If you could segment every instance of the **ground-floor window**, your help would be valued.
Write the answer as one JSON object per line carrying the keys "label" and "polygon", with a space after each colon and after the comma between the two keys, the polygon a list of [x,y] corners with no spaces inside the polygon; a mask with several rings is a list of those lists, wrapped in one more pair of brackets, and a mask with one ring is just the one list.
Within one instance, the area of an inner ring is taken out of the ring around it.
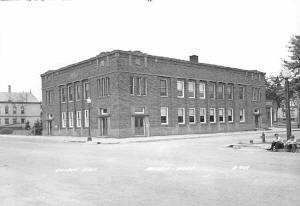
{"label": "ground-floor window", "polygon": [[81,111],[77,111],[76,114],[76,125],[79,129],[81,126]]}
{"label": "ground-floor window", "polygon": [[216,121],[216,117],[215,108],[210,108],[210,114],[209,112],[210,116],[210,123],[215,123]]}
{"label": "ground-floor window", "polygon": [[195,112],[195,108],[189,108],[189,123],[191,124],[195,124],[196,123]]}
{"label": "ground-floor window", "polygon": [[66,126],[66,112],[62,112],[61,116],[62,120],[62,128],[65,128]]}
{"label": "ground-floor window", "polygon": [[8,125],[9,123],[9,118],[5,118],[5,124]]}
{"label": "ground-floor window", "polygon": [[161,107],[161,124],[168,124],[168,107]]}
{"label": "ground-floor window", "polygon": [[89,110],[84,110],[84,125],[85,127],[89,127]]}
{"label": "ground-floor window", "polygon": [[220,123],[224,123],[225,122],[224,113],[224,108],[220,108],[218,109],[219,121]]}
{"label": "ground-floor window", "polygon": [[228,108],[227,112],[228,114],[228,122],[233,122],[233,109],[232,108]]}
{"label": "ground-floor window", "polygon": [[21,124],[24,124],[25,123],[25,119],[23,118],[21,118]]}
{"label": "ground-floor window", "polygon": [[69,127],[72,128],[73,128],[73,112],[69,112]]}
{"label": "ground-floor window", "polygon": [[240,122],[245,122],[245,109],[240,109]]}
{"label": "ground-floor window", "polygon": [[13,118],[13,124],[17,124],[17,118]]}
{"label": "ground-floor window", "polygon": [[206,123],[206,108],[200,108],[200,123]]}
{"label": "ground-floor window", "polygon": [[185,124],[185,109],[183,108],[178,108],[178,123],[181,124]]}

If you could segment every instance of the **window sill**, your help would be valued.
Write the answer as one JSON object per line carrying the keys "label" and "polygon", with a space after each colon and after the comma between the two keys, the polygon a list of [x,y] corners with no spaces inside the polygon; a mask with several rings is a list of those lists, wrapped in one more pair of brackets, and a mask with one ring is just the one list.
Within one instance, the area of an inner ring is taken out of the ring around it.
{"label": "window sill", "polygon": [[168,126],[168,123],[161,123],[161,126]]}
{"label": "window sill", "polygon": [[177,98],[179,98],[183,99],[185,97],[183,96],[177,96]]}

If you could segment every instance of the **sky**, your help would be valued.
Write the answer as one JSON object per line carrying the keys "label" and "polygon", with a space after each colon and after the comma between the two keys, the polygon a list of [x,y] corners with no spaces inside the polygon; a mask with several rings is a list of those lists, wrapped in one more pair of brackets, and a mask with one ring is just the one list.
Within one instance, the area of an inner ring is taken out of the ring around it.
{"label": "sky", "polygon": [[40,75],[48,70],[53,70],[95,56],[103,51],[122,50],[139,50],[148,54],[188,60],[189,56],[194,54],[199,56],[199,62],[228,66],[244,69],[254,69],[264,72],[268,75],[278,75],[282,67],[282,60],[289,57],[287,46],[292,35],[300,35],[300,0],[154,0],[105,0],[34,0],[30,1],[22,0],[14,1],[0,1],[0,91],[7,91],[8,85],[12,85],[12,92],[31,91],[41,101],[41,80]]}

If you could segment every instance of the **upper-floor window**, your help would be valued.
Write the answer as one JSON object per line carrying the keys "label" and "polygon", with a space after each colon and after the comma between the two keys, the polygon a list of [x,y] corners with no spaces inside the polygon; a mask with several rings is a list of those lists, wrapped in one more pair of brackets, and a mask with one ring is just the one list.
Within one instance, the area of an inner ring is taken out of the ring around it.
{"label": "upper-floor window", "polygon": [[13,109],[13,114],[17,114],[17,108],[14,104]]}
{"label": "upper-floor window", "polygon": [[224,99],[224,84],[218,84],[217,89],[217,99]]}
{"label": "upper-floor window", "polygon": [[19,108],[21,109],[21,114],[25,114],[25,109],[23,105]]}
{"label": "upper-floor window", "polygon": [[252,100],[255,101],[260,101],[261,99],[261,92],[259,88],[252,88]]}
{"label": "upper-floor window", "polygon": [[9,114],[9,108],[6,104],[5,109],[5,114]]}
{"label": "upper-floor window", "polygon": [[83,83],[83,93],[84,91],[83,95],[84,99],[88,99],[89,97],[89,81],[88,83],[87,81]]}
{"label": "upper-floor window", "polygon": [[82,91],[82,87],[78,82],[75,87],[75,95],[76,101],[79,101],[81,98]]}
{"label": "upper-floor window", "polygon": [[215,83],[209,83],[208,88],[208,94],[210,99],[215,99]]}
{"label": "upper-floor window", "polygon": [[182,98],[184,98],[184,81],[182,80],[177,80],[177,97]]}
{"label": "upper-floor window", "polygon": [[204,82],[200,82],[199,85],[199,98],[201,99],[205,99],[205,85],[206,85]]}
{"label": "upper-floor window", "polygon": [[53,91],[50,90],[46,91],[46,102],[45,100],[46,104],[51,104],[52,102],[52,92]]}
{"label": "upper-floor window", "polygon": [[66,102],[66,96],[65,91],[65,87],[61,87],[60,90],[61,98],[61,102]]}
{"label": "upper-floor window", "polygon": [[227,99],[229,100],[233,100],[233,85],[227,85]]}
{"label": "upper-floor window", "polygon": [[239,86],[239,99],[242,100],[244,99],[244,86]]}
{"label": "upper-floor window", "polygon": [[68,87],[68,101],[73,101],[73,89],[72,85],[68,85],[67,89]]}
{"label": "upper-floor window", "polygon": [[168,107],[161,107],[161,124],[163,125],[164,124],[168,124]]}
{"label": "upper-floor window", "polygon": [[97,80],[97,83],[98,93],[100,97],[103,96],[109,96],[110,92],[110,81],[109,77],[105,77],[107,78],[102,78]]}
{"label": "upper-floor window", "polygon": [[131,95],[146,96],[147,94],[147,78],[145,77],[135,77],[131,76],[130,79],[130,93]]}
{"label": "upper-floor window", "polygon": [[195,98],[195,82],[193,81],[189,81],[188,84],[188,97],[191,98]]}
{"label": "upper-floor window", "polygon": [[163,97],[167,97],[168,95],[167,80],[165,79],[160,79],[160,96]]}

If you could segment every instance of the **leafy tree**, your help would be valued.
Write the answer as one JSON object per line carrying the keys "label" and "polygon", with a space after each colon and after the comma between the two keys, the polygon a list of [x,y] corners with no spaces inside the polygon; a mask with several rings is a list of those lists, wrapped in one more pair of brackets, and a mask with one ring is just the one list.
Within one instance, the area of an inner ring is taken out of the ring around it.
{"label": "leafy tree", "polygon": [[282,83],[283,79],[278,76],[274,77],[275,76],[271,76],[267,78],[266,79],[266,98],[270,100],[274,100],[277,104],[278,108],[281,107],[282,104],[284,99],[285,99],[284,92],[284,87]]}

